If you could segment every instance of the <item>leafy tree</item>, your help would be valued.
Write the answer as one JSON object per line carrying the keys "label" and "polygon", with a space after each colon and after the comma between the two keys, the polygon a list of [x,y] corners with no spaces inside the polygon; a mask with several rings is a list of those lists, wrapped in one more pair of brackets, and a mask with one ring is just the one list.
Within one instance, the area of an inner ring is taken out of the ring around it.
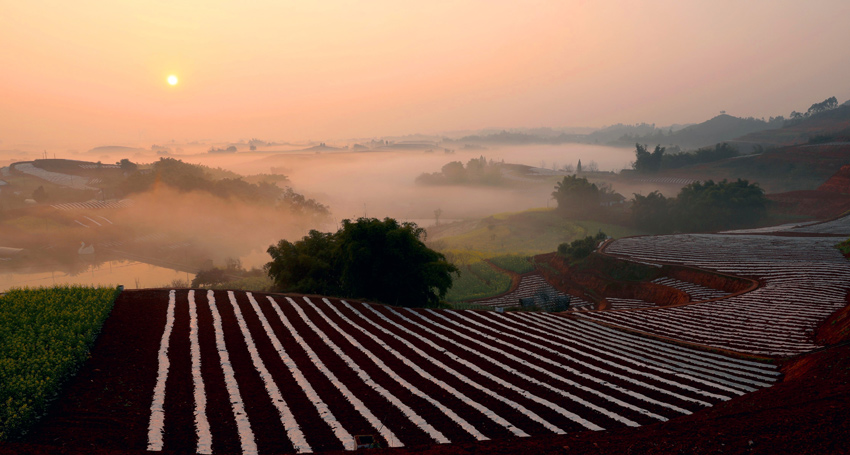
{"label": "leafy tree", "polygon": [[590,255],[596,248],[599,243],[607,238],[607,235],[600,230],[595,236],[588,236],[583,239],[577,239],[570,243],[563,243],[559,245],[557,250],[560,255],[572,261],[580,260]]}
{"label": "leafy tree", "polygon": [[346,297],[372,299],[385,303],[413,307],[422,307],[438,304],[452,284],[451,274],[459,271],[443,255],[427,247],[420,238],[425,232],[414,223],[400,223],[393,219],[360,218],[356,221],[343,220],[341,229],[335,233],[322,233],[314,230],[301,240],[294,243],[284,240],[268,248],[272,260],[265,268],[277,287],[286,292],[313,293]]}
{"label": "leafy tree", "polygon": [[734,182],[723,181],[718,183],[710,180],[703,183],[695,182],[683,188],[676,199],[673,210],[676,226],[683,231],[707,231],[752,225],[756,222],[766,213],[767,205],[767,200],[762,189],[756,184],[751,184],[746,180],[739,179]]}
{"label": "leafy tree", "polygon": [[653,152],[648,152],[646,146],[636,143],[636,160],[632,165],[637,172],[646,173],[653,173],[659,171],[661,168],[662,160],[664,156],[665,148],[657,144]]}
{"label": "leafy tree", "polygon": [[646,196],[635,194],[632,209],[632,219],[635,226],[641,229],[657,233],[668,232],[673,229],[670,222],[670,203],[659,191],[654,191]]}
{"label": "leafy tree", "polygon": [[832,97],[828,98],[822,102],[811,105],[806,114],[806,116],[810,116],[818,113],[837,108],[838,104],[836,97]]}
{"label": "leafy tree", "polygon": [[215,285],[220,284],[228,280],[227,270],[215,267],[210,269],[200,270],[193,279],[191,283],[191,288],[211,287]]}
{"label": "leafy tree", "polygon": [[125,158],[120,160],[118,164],[123,171],[129,172],[133,172],[137,170],[138,169],[138,165],[132,162],[128,159]]}
{"label": "leafy tree", "polygon": [[738,150],[733,146],[725,142],[716,144],[714,147],[707,147],[701,148],[691,153],[685,153],[665,154],[662,159],[661,166],[662,169],[673,169],[703,163],[713,162],[734,157],[739,155]]}
{"label": "leafy tree", "polygon": [[575,175],[563,177],[562,182],[558,182],[552,195],[558,203],[558,210],[565,213],[573,215],[584,215],[594,209],[599,207],[600,195],[600,190],[596,185],[591,183],[584,177],[579,178]]}

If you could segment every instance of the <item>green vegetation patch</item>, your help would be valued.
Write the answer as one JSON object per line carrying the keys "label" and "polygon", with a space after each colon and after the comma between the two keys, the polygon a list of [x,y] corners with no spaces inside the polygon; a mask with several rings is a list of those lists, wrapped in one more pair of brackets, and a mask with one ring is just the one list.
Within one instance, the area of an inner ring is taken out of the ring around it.
{"label": "green vegetation patch", "polygon": [[646,232],[617,225],[599,222],[571,219],[565,217],[553,209],[537,209],[516,213],[495,215],[481,220],[476,228],[461,234],[443,237],[432,243],[432,247],[442,252],[475,251],[486,257],[510,254],[515,255],[533,255],[554,252],[561,243],[596,234],[601,230],[615,238],[645,234]]}
{"label": "green vegetation patch", "polygon": [[850,255],[850,239],[848,239],[836,245],[837,248],[846,256]]}
{"label": "green vegetation patch", "polygon": [[0,441],[7,441],[23,434],[45,411],[48,401],[57,394],[61,385],[79,369],[112,307],[119,291],[111,288],[90,288],[75,286],[60,287],[39,289],[13,289],[0,298],[0,397]]}
{"label": "green vegetation patch", "polygon": [[502,256],[498,256],[488,259],[491,263],[501,268],[520,274],[528,273],[534,271],[534,265],[530,262],[528,257],[520,255],[506,255]]}
{"label": "green vegetation patch", "polygon": [[665,275],[664,269],[635,262],[627,261],[617,258],[600,254],[592,254],[582,260],[576,262],[573,266],[578,271],[591,271],[605,276],[616,281],[647,282]]}
{"label": "green vegetation patch", "polygon": [[510,276],[495,269],[486,262],[481,261],[459,267],[461,276],[454,279],[452,286],[446,294],[445,299],[450,302],[457,302],[494,296],[508,291],[511,285],[511,280]]}

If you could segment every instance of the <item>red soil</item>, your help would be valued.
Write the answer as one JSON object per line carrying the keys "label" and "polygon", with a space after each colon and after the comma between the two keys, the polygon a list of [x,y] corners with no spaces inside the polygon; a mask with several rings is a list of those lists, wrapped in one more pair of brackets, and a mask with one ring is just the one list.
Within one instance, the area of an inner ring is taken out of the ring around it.
{"label": "red soil", "polygon": [[[595,254],[591,259],[595,261],[590,270],[574,270],[556,252],[535,256],[535,262],[547,265],[538,269],[551,284],[561,291],[577,295],[592,301],[603,301],[608,297],[639,299],[662,306],[682,305],[690,302],[690,296],[683,291],[649,282],[630,282],[613,280],[605,271],[617,267],[621,260],[607,253]],[[752,289],[754,285],[753,281],[677,265],[665,265],[659,271],[659,276],[666,276],[731,293],[736,293]]]}
{"label": "red soil", "polygon": [[[845,417],[850,405],[850,346],[845,344],[790,360],[784,367],[785,379],[776,385],[664,423],[599,432],[577,432],[562,436],[544,435],[527,438],[512,438],[496,427],[486,431],[495,440],[476,443],[446,423],[439,427],[450,439],[461,442],[444,445],[427,445],[428,438],[409,436],[406,448],[381,451],[401,454],[546,453],[848,453],[846,435],[850,434],[850,420]],[[152,390],[156,379],[156,358],[165,315],[163,291],[124,292],[92,352],[91,358],[24,442],[0,445],[0,454],[93,454],[110,455],[143,453]],[[273,410],[253,405],[248,411],[263,442],[260,453],[284,453],[293,451]],[[166,400],[167,412],[182,425],[192,426],[191,391],[169,387],[168,394],[179,394],[180,400]],[[185,364],[189,355],[177,355],[189,349],[172,344],[170,380],[191,384]],[[236,434],[227,435],[227,419],[220,419],[222,428],[213,428],[218,441],[214,446],[214,453],[238,453]],[[475,392],[447,373],[436,371],[435,375],[500,413],[510,414],[495,401]],[[227,394],[212,381],[208,381],[208,413],[230,409]],[[226,331],[233,340],[239,331],[224,293],[215,293]],[[165,435],[166,446],[173,449],[162,454],[192,452],[191,442],[181,441],[173,426]],[[317,371],[304,368],[304,373],[325,400],[335,390]],[[251,371],[249,354],[227,343],[235,370]],[[330,434],[310,442],[314,449],[343,454]],[[366,373],[399,395],[408,393],[385,378],[386,373],[375,367]],[[309,333],[290,306],[281,306],[304,336]],[[407,367],[389,355],[382,358],[393,372]],[[316,323],[340,345],[342,337],[323,321]],[[430,421],[439,421],[424,402],[415,409]],[[242,311],[253,333],[260,322],[249,311]],[[386,406],[387,418],[403,422],[407,418]],[[174,331],[185,331],[185,315],[177,314]],[[442,393],[436,386],[416,383],[428,395]],[[281,377],[285,366],[268,364],[272,376]],[[364,346],[374,342],[363,334],[352,334]],[[213,345],[202,330],[201,351]],[[260,353],[273,349],[268,343],[257,340]],[[200,325],[211,316],[198,306]],[[339,416],[353,411],[341,406],[332,410]],[[242,399],[247,403],[266,401],[246,395]],[[345,370],[339,365],[327,365],[341,376]],[[354,392],[360,397],[375,393],[368,389]],[[255,392],[266,393],[256,377]],[[239,306],[246,305],[244,293],[238,293]],[[185,300],[187,291],[179,291],[176,298]],[[492,329],[491,336],[510,340]],[[847,339],[845,330],[833,340]],[[390,342],[402,353],[404,348],[400,343]],[[302,425],[308,427],[322,423],[305,421]],[[453,347],[439,341],[441,350]],[[392,318],[388,309],[379,309],[384,314]],[[293,357],[306,355],[293,350]],[[283,334],[276,323],[273,329]],[[182,337],[172,337],[174,344]],[[201,356],[216,354],[204,351]]]}
{"label": "red soil", "polygon": [[850,195],[817,190],[805,190],[782,193],[770,194],[766,198],[775,203],[773,211],[782,214],[807,216],[819,219],[828,219],[836,217],[850,210]]}
{"label": "red soil", "polygon": [[768,199],[776,204],[776,211],[780,213],[809,216],[821,219],[826,219],[838,216],[850,210],[850,165],[845,165],[816,190],[797,191],[767,195]]}
{"label": "red soil", "polygon": [[845,165],[826,182],[818,188],[818,190],[836,193],[850,194],[850,165]]}

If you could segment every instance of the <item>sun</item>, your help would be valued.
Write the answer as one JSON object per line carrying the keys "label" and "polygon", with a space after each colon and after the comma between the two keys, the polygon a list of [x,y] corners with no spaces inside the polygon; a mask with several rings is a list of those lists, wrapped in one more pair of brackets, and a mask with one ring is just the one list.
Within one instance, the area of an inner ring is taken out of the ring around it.
{"label": "sun", "polygon": [[167,80],[168,84],[172,86],[177,85],[178,81],[178,79],[176,75],[169,75],[167,78]]}

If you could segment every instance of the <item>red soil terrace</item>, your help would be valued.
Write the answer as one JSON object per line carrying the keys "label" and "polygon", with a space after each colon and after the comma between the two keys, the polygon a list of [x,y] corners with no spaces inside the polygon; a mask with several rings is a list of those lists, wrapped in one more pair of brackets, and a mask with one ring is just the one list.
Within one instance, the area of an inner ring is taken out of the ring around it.
{"label": "red soil terrace", "polygon": [[[782,368],[786,379],[771,387],[724,402],[690,415],[651,425],[600,432],[584,431],[567,434],[524,438],[506,437],[491,441],[436,445],[409,445],[405,448],[380,450],[375,453],[402,454],[451,454],[638,453],[655,454],[678,453],[785,453],[805,454],[848,453],[850,422],[846,414],[850,402],[850,304],[822,325],[816,337],[835,344],[823,350],[787,360]],[[35,427],[25,441],[0,445],[0,454],[119,454],[146,453],[140,449],[127,451],[125,447],[144,447],[144,441],[123,440],[120,435],[133,434],[144,435],[149,415],[150,394],[155,378],[132,372],[151,370],[151,350],[156,351],[163,324],[163,310],[150,312],[151,305],[163,305],[162,291],[126,291],[105,326],[87,362],[50,409],[48,416]],[[184,390],[184,400],[171,400],[167,406],[190,408],[191,390]],[[191,426],[191,410],[176,410],[172,412]],[[223,390],[210,390],[210,402],[227,399]],[[190,453],[193,447],[187,443],[186,447],[161,453]],[[274,453],[276,447],[266,447],[264,453]],[[251,361],[234,356],[233,362]],[[286,444],[280,443],[279,450],[286,452]],[[123,367],[114,369],[116,361]],[[175,437],[165,433],[166,440]],[[128,432],[127,426],[138,430]]]}
{"label": "red soil terrace", "polygon": [[821,219],[832,218],[850,210],[850,165],[845,165],[826,182],[816,190],[798,191],[766,195],[770,200],[777,204],[778,211],[793,214],[810,216]]}

